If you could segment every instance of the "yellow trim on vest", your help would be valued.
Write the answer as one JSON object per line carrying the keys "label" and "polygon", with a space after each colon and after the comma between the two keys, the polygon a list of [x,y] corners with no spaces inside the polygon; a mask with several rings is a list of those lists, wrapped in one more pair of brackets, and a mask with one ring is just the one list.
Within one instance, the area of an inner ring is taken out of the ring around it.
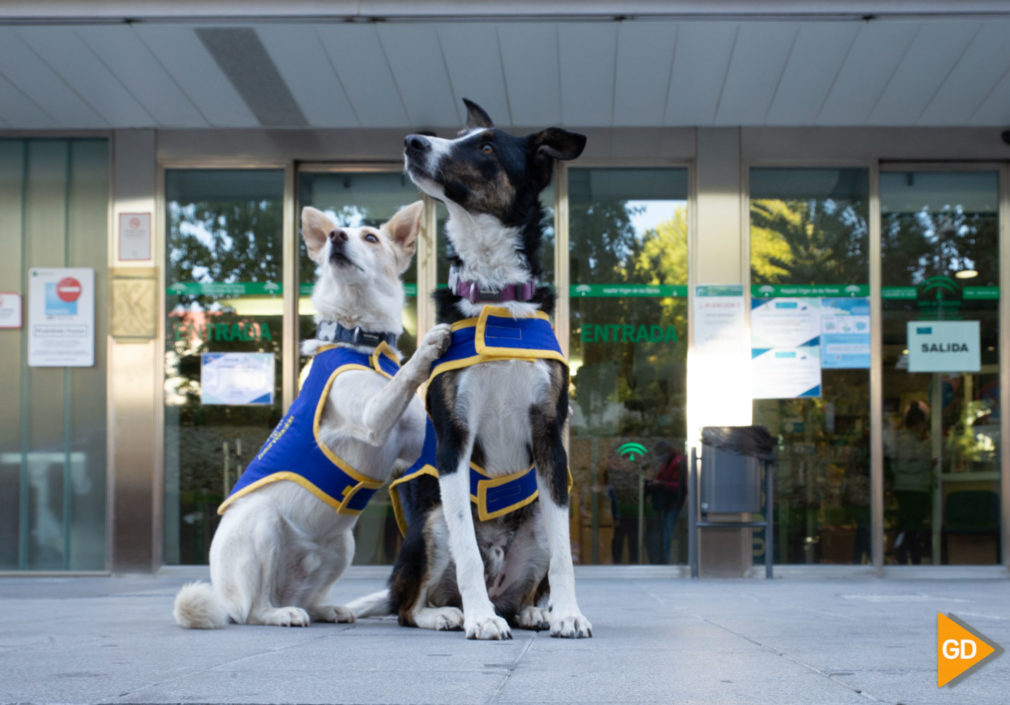
{"label": "yellow trim on vest", "polygon": [[225,500],[218,508],[217,513],[222,516],[230,504],[239,498],[248,494],[266,485],[279,481],[287,480],[296,483],[341,514],[354,516],[360,514],[362,510],[354,510],[346,508],[348,503],[360,489],[378,489],[383,483],[367,482],[360,482],[352,487],[345,488],[343,501],[337,501],[301,475],[287,471],[281,471],[269,475],[249,485]]}
{"label": "yellow trim on vest", "polygon": [[437,468],[427,463],[418,470],[403,476],[390,483],[389,488],[389,492],[394,512],[394,516],[402,537],[406,535],[408,527],[406,522],[399,497],[399,493],[392,490],[398,485],[409,481],[421,475],[430,475],[437,479],[438,475]]}
{"label": "yellow trim on vest", "polygon": [[[487,346],[486,339],[487,320],[491,316],[506,318],[515,318],[507,308],[490,306],[485,306],[482,310],[477,319],[475,335],[475,350],[480,357],[490,357],[516,359],[556,359],[566,364],[568,364],[563,355],[552,351],[534,350],[524,350],[515,348]],[[542,311],[536,310],[532,316],[523,316],[523,318],[538,318],[550,322],[549,316]]]}
{"label": "yellow trim on vest", "polygon": [[[515,317],[508,309],[503,307],[485,306],[478,317],[464,319],[451,324],[451,332],[467,328],[476,328],[474,344],[477,354],[469,357],[436,364],[432,369],[427,380],[429,384],[438,375],[450,371],[464,368],[485,362],[511,360],[524,360],[532,362],[538,360],[556,360],[568,367],[568,361],[562,353],[545,350],[527,350],[487,346],[484,341],[488,316]],[[537,317],[549,321],[549,316],[541,311],[536,311],[530,316],[523,316],[523,318]]]}
{"label": "yellow trim on vest", "polygon": [[[521,508],[531,503],[539,497],[539,488],[529,497],[507,508],[489,513],[485,511],[486,501],[486,494],[488,489],[505,483],[525,474],[530,469],[492,479],[483,468],[471,462],[469,466],[489,479],[478,481],[478,496],[470,495],[471,502],[477,505],[478,517],[482,522],[499,517]],[[389,491],[395,519],[402,536],[406,536],[408,527],[404,515],[398,492],[393,489],[398,485],[410,481],[421,475],[429,475],[438,480],[439,476],[437,468],[427,463],[419,469],[407,475],[402,476],[389,484]],[[570,469],[568,467],[568,490],[570,495],[574,482]]]}
{"label": "yellow trim on vest", "polygon": [[478,511],[478,518],[482,521],[487,521],[507,514],[517,510],[533,502],[539,495],[539,488],[529,496],[507,507],[491,512],[486,512],[487,496],[488,490],[524,476],[533,468],[532,463],[527,469],[508,475],[497,477],[492,477],[482,468],[471,461],[470,468],[486,478],[477,482],[478,492],[476,496],[470,495],[471,501],[475,503]]}

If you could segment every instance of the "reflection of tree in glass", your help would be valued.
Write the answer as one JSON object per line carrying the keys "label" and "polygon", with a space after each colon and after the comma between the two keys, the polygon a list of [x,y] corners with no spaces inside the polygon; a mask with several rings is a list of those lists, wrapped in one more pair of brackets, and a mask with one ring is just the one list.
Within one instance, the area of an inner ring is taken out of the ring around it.
{"label": "reflection of tree in glass", "polygon": [[827,199],[792,200],[766,199],[754,200],[751,205],[751,254],[752,284],[865,284],[868,280],[868,239],[866,204],[859,200],[843,201]]}
{"label": "reflection of tree in glass", "polygon": [[169,282],[192,281],[225,283],[281,281],[282,206],[278,200],[222,200],[218,201],[179,203],[168,203],[168,222]]}
{"label": "reflection of tree in glass", "polygon": [[[590,433],[603,435],[682,436],[684,432],[682,379],[686,345],[686,301],[669,297],[573,297],[570,314],[575,348],[582,356],[574,378],[573,400],[577,403]],[[687,284],[686,209],[679,206],[671,219],[643,232],[636,229],[631,219],[641,210],[620,199],[572,199],[570,208],[572,284]],[[641,326],[675,327],[679,332],[679,341],[648,342],[631,339],[617,327],[631,326],[636,336]],[[595,342],[582,342],[583,326],[609,326],[606,341],[594,336]]]}
{"label": "reflection of tree in glass", "polygon": [[959,204],[945,206],[937,211],[925,207],[915,212],[889,212],[884,214],[882,231],[883,285],[919,285],[932,276],[949,276],[962,269],[975,269],[979,275],[970,282],[974,286],[998,286],[998,259],[995,255],[995,244],[997,240],[997,217],[995,212],[968,212]]}

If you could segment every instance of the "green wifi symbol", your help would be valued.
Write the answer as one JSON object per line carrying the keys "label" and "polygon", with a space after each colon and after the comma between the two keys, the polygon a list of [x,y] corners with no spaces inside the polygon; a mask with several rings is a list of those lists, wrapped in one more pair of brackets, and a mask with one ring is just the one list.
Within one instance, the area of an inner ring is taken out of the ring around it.
{"label": "green wifi symbol", "polygon": [[626,457],[629,461],[633,461],[647,454],[647,448],[640,443],[632,442],[622,444],[617,449],[618,454]]}

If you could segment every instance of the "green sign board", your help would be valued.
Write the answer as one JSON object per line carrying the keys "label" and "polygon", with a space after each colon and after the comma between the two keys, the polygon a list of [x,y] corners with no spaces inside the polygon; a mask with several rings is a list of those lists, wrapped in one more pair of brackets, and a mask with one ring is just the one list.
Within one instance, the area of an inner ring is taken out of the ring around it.
{"label": "green sign board", "polygon": [[678,297],[683,298],[687,296],[687,285],[672,285],[662,284],[658,285],[640,284],[574,284],[569,286],[569,295],[573,298],[620,298],[643,297]]}
{"label": "green sign board", "polygon": [[751,295],[755,298],[807,297],[825,297],[832,298],[855,297],[869,297],[869,286],[864,284],[837,285],[829,284],[818,284],[816,285],[751,285]]}
{"label": "green sign board", "polygon": [[[204,296],[234,298],[246,296],[280,296],[283,292],[283,286],[276,282],[232,282],[228,283],[210,282],[177,282],[166,287],[166,293],[171,296]],[[298,290],[300,296],[312,296],[314,284],[299,284]],[[404,284],[404,289],[407,296],[417,296],[417,285],[412,283]]]}

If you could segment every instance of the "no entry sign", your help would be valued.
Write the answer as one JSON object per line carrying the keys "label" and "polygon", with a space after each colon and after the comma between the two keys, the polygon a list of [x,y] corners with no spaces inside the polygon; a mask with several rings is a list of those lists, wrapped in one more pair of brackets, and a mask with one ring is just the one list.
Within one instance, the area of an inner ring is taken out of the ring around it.
{"label": "no entry sign", "polygon": [[95,315],[95,283],[94,270],[89,268],[38,268],[29,270],[28,335],[28,365],[35,367],[89,367],[94,365]]}
{"label": "no entry sign", "polygon": [[59,299],[65,302],[73,302],[77,301],[81,294],[82,289],[81,284],[75,277],[63,277],[57,284],[56,289],[56,293]]}

